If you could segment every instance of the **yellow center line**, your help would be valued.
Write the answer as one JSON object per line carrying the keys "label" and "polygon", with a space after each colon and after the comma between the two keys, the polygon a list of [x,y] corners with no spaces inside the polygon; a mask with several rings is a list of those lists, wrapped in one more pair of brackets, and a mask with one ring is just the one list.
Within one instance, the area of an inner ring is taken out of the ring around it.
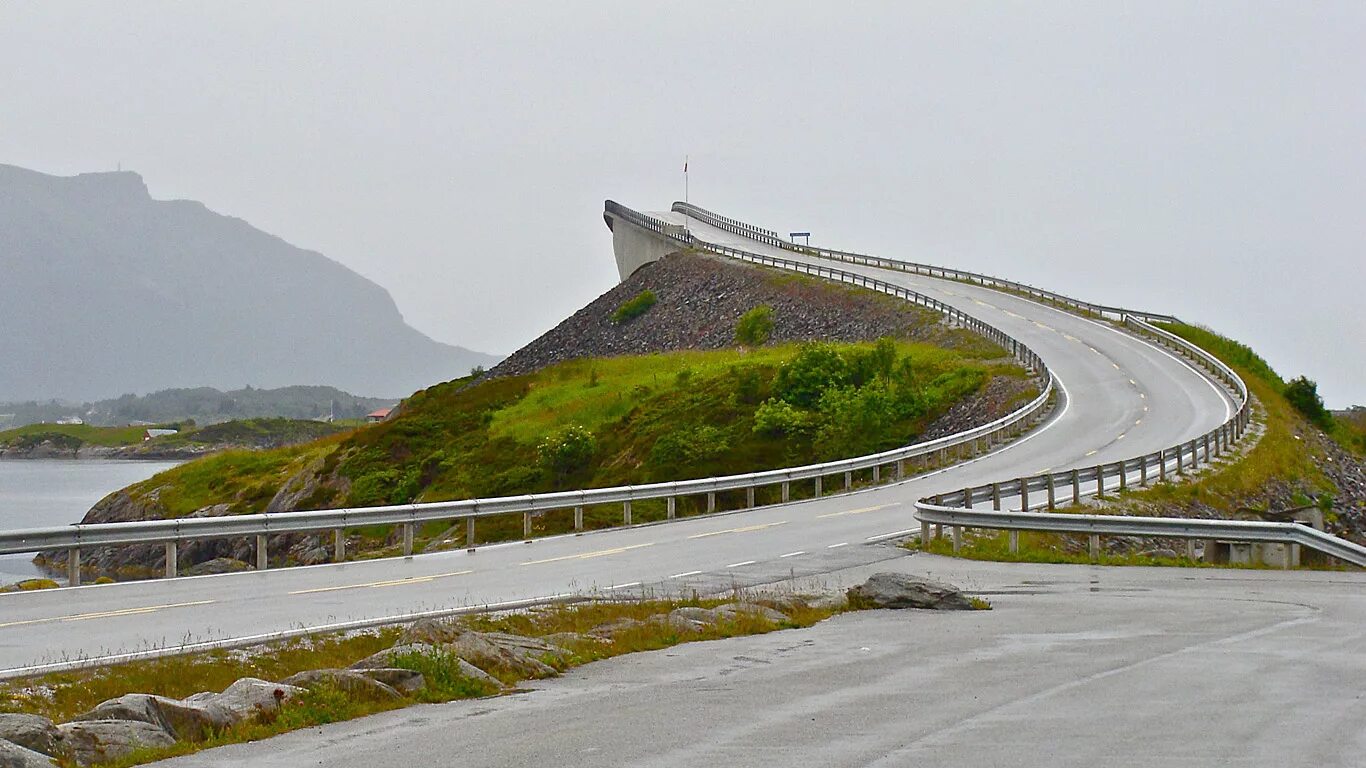
{"label": "yellow center line", "polygon": [[173,608],[212,604],[215,600],[204,600],[191,602],[140,607],[43,618],[14,621],[0,624],[0,628],[30,625],[51,622],[66,622],[141,614],[154,612],[160,610]]}
{"label": "yellow center line", "polygon": [[900,503],[889,503],[880,505],[850,510],[817,515],[817,519],[821,519],[847,515],[852,515],[881,510],[887,508],[900,506]]}
{"label": "yellow center line", "polygon": [[762,524],[692,535],[687,538],[691,539],[696,539],[730,533],[740,533],[760,530],[784,524],[788,521],[781,521],[777,522]]}
{"label": "yellow center line", "polygon": [[621,547],[585,553],[562,556],[524,562],[520,564],[524,566],[571,560],[581,560],[616,554],[635,549],[652,546],[653,542],[641,544]]}
{"label": "yellow center line", "polygon": [[1013,312],[1009,310],[1003,310],[1005,314],[1011,317],[1019,319],[1024,319],[1023,316]]}
{"label": "yellow center line", "polygon": [[1053,328],[1045,324],[1041,323],[1037,321],[1034,321],[1034,324],[1038,327],[1042,329],[1051,331],[1056,330]]}
{"label": "yellow center line", "polygon": [[1068,340],[1075,342],[1081,342],[1078,338],[1073,336],[1069,334],[1064,333],[1063,336]]}
{"label": "yellow center line", "polygon": [[436,579],[455,576],[470,574],[472,570],[463,570],[461,571],[421,576],[359,584],[335,586],[291,591],[289,595],[311,594],[343,590],[365,588],[378,588],[408,584],[428,583]]}
{"label": "yellow center line", "polygon": [[995,305],[982,301],[978,299],[973,299],[973,302],[978,305],[987,307],[992,308],[996,308]]}

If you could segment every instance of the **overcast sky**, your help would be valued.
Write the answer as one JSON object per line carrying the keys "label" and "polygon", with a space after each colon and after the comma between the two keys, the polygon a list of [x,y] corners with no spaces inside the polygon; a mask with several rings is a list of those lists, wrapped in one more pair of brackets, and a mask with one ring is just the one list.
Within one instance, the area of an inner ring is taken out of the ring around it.
{"label": "overcast sky", "polygon": [[190,198],[338,260],[387,287],[410,323],[435,338],[490,352],[511,352],[614,284],[617,278],[600,207],[605,197],[642,209],[662,209],[683,194],[683,155],[691,155],[691,201],[777,230],[810,229],[815,243],[1005,275],[1092,300],[1175,313],[1251,344],[1286,377],[1308,373],[1332,407],[1366,402],[1366,213],[1366,3],[849,3],[340,3],[0,3],[0,161],[63,175],[122,166],[142,173],[155,198]]}

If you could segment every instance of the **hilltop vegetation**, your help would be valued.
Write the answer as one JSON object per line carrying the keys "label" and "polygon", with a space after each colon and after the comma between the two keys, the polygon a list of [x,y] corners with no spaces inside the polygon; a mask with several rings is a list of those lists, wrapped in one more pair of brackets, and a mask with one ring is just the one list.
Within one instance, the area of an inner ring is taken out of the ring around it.
{"label": "hilltop vegetation", "polygon": [[[259,452],[231,451],[185,464],[108,497],[87,515],[86,522],[153,517],[181,517],[207,509],[226,514],[472,498],[657,481],[753,471],[865,453],[911,443],[949,409],[989,390],[1009,393],[971,406],[973,420],[988,422],[1034,395],[1036,384],[997,347],[984,341],[951,350],[914,342],[884,340],[876,343],[795,345],[569,361],[524,376],[450,382],[416,393],[392,419],[306,444]],[[184,564],[238,554],[232,542],[201,542],[181,553]],[[479,526],[482,540],[520,534],[520,521]],[[589,510],[588,526],[612,524],[620,510]],[[563,529],[569,522],[551,516],[537,522],[543,530]],[[384,540],[367,541],[361,531],[355,546],[384,546]],[[653,509],[645,503],[637,510],[647,520]],[[433,538],[442,531],[437,525],[420,535]]]}
{"label": "hilltop vegetation", "polygon": [[177,433],[144,440],[147,427],[101,427],[88,425],[34,424],[0,432],[0,458],[189,458],[228,448],[255,450],[285,446],[309,441],[348,430],[361,422],[335,423],[277,418],[234,420],[198,428],[193,421],[156,424],[152,429],[175,429]]}

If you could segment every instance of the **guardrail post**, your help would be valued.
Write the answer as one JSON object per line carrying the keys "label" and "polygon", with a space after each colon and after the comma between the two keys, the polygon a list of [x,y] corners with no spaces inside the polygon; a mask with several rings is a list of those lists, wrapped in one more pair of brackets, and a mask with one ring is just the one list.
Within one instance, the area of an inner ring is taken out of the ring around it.
{"label": "guardrail post", "polygon": [[1195,540],[1187,538],[1185,542],[1186,558],[1193,561],[1196,559]]}
{"label": "guardrail post", "polygon": [[930,523],[921,520],[920,529],[920,541],[922,548],[928,547],[930,540]]}
{"label": "guardrail post", "polygon": [[817,498],[821,497],[822,493],[822,477],[818,476],[814,478],[814,497]]}
{"label": "guardrail post", "polygon": [[961,550],[963,534],[962,526],[954,525],[956,526],[952,526],[952,533],[953,551],[956,555]]}
{"label": "guardrail post", "polygon": [[782,503],[786,503],[790,501],[790,486],[789,482],[785,481],[780,484],[780,495]]}
{"label": "guardrail post", "polygon": [[848,471],[844,473],[844,490],[847,491],[851,490],[852,484],[852,472]]}
{"label": "guardrail post", "polygon": [[746,508],[753,508],[755,505],[755,489],[753,485],[746,488]]}
{"label": "guardrail post", "polygon": [[532,528],[532,515],[529,511],[523,513],[523,538],[527,539],[531,538]]}
{"label": "guardrail post", "polygon": [[1158,452],[1159,462],[1159,482],[1165,483],[1167,478],[1167,460],[1166,449],[1163,449]]}
{"label": "guardrail post", "polygon": [[1022,512],[1029,512],[1029,490],[1027,477],[1018,479],[1019,487],[1019,492]]}
{"label": "guardrail post", "polygon": [[79,547],[70,547],[67,552],[68,558],[68,582],[69,586],[79,586],[81,582],[81,551]]}
{"label": "guardrail post", "polygon": [[623,525],[632,525],[632,503],[629,499],[623,502]]}
{"label": "guardrail post", "polygon": [[1184,461],[1183,457],[1184,453],[1184,446],[1178,444],[1176,447],[1176,471],[1178,475],[1184,475]]}
{"label": "guardrail post", "polygon": [[1000,511],[1001,507],[1001,493],[1000,484],[994,481],[991,485],[991,494],[993,505],[993,510]]}
{"label": "guardrail post", "polygon": [[707,492],[707,512],[710,513],[715,512],[716,508],[716,499],[715,492]]}
{"label": "guardrail post", "polygon": [[1104,474],[1103,465],[1095,466],[1097,486],[1097,498],[1104,498]]}
{"label": "guardrail post", "polygon": [[1148,456],[1146,455],[1140,458],[1140,485],[1144,487],[1148,487]]}
{"label": "guardrail post", "polygon": [[164,574],[166,578],[175,578],[178,574],[178,544],[174,541],[165,542],[165,563]]}
{"label": "guardrail post", "polygon": [[[475,517],[465,517],[466,531],[466,545],[468,551],[474,551],[476,543],[475,524]],[[579,519],[581,520],[581,508],[578,508],[580,515]]]}
{"label": "guardrail post", "polygon": [[1009,543],[1009,552],[1012,554],[1017,554],[1019,550],[1019,532],[1016,530],[1010,530],[1008,535]]}
{"label": "guardrail post", "polygon": [[583,530],[584,525],[583,520],[584,514],[584,510],[583,506],[574,506],[574,530],[577,532]]}
{"label": "guardrail post", "polygon": [[666,499],[666,519],[674,519],[676,516],[676,498],[671,496]]}
{"label": "guardrail post", "polygon": [[1056,508],[1056,496],[1055,477],[1051,473],[1047,475],[1047,508],[1051,511]]}
{"label": "guardrail post", "polygon": [[1071,482],[1073,494],[1073,504],[1076,504],[1080,502],[1080,487],[1079,470],[1075,469],[1071,469]]}
{"label": "guardrail post", "polygon": [[879,484],[881,474],[880,469],[881,469],[880,465],[874,465],[872,468],[872,480],[873,484]]}
{"label": "guardrail post", "polygon": [[894,465],[894,479],[897,481],[904,479],[906,473],[905,470],[905,460],[898,459]]}
{"label": "guardrail post", "polygon": [[256,562],[256,570],[265,570],[268,566],[268,536],[265,534],[257,534],[255,538]]}
{"label": "guardrail post", "polygon": [[333,561],[337,563],[344,562],[346,555],[346,542],[344,529],[339,528],[333,530],[334,546],[334,552]]}
{"label": "guardrail post", "polygon": [[1127,490],[1127,461],[1123,460],[1117,463],[1120,471],[1119,476],[1119,489],[1121,493]]}
{"label": "guardrail post", "polygon": [[[413,553],[414,524],[410,522],[401,524],[402,531],[403,547],[404,557],[411,557]],[[529,514],[527,523],[529,524]]]}
{"label": "guardrail post", "polygon": [[1211,449],[1210,444],[1210,436],[1208,433],[1203,436],[1204,459],[1207,464],[1211,461],[1211,457],[1210,453]]}
{"label": "guardrail post", "polygon": [[1089,537],[1089,555],[1092,562],[1098,561],[1100,556],[1100,535],[1092,533]]}
{"label": "guardrail post", "polygon": [[1191,458],[1191,467],[1192,471],[1197,470],[1199,465],[1198,444],[1193,438],[1189,443]]}

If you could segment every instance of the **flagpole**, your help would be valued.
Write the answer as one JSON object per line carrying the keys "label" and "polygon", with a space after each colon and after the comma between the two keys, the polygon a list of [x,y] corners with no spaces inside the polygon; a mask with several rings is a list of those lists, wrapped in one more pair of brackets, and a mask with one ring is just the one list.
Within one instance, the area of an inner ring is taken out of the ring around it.
{"label": "flagpole", "polygon": [[685,155],[685,164],[684,168],[685,184],[685,203],[689,202],[689,196],[688,157],[689,156]]}

